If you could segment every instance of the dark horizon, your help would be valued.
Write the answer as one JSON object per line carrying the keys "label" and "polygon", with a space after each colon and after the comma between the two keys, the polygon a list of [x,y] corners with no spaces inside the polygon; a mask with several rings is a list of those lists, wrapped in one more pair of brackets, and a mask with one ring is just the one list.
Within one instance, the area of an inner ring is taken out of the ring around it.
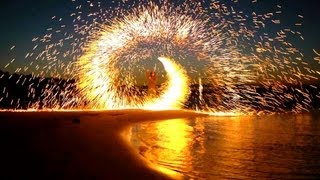
{"label": "dark horizon", "polygon": [[[288,86],[290,86],[309,85],[320,86],[320,79],[317,80],[316,80],[300,83],[291,83],[280,81],[275,81],[274,85],[275,84],[280,83],[283,85]],[[52,77],[48,76],[34,76],[34,78],[40,78],[56,80],[60,80],[68,82],[72,82],[75,83],[77,79],[71,78]],[[7,74],[10,76],[28,77],[32,77],[32,74],[18,73],[11,73],[8,71],[6,71],[0,70],[0,80],[3,78],[2,75]],[[234,83],[234,85],[242,85],[263,86],[263,84],[258,82],[254,83],[253,82],[251,83]],[[217,86],[213,84],[202,79],[205,82],[201,85],[206,86]],[[147,78],[144,80],[146,80],[145,83],[135,85],[136,87],[140,87],[147,86]],[[199,85],[198,81],[196,84],[194,80],[193,82],[195,83],[191,83],[190,86],[197,86]],[[162,83],[165,83],[163,82],[159,82],[161,83],[157,83],[157,86],[161,86]],[[224,86],[222,85],[217,85],[220,86]]]}
{"label": "dark horizon", "polygon": [[[23,109],[25,110],[30,108],[45,109],[55,108],[72,109],[80,107],[88,101],[82,96],[77,87],[75,80],[68,80],[56,78],[43,78],[37,77],[31,78],[31,75],[25,76],[20,76],[17,74],[10,75],[8,72],[4,74],[0,69],[0,87],[4,87],[0,91],[0,109]],[[309,85],[305,84],[297,85],[290,85],[280,88],[275,87],[271,84],[267,86],[260,84],[234,84],[234,87],[240,91],[245,91],[249,89],[254,89],[254,93],[259,94],[261,97],[273,95],[275,101],[283,102],[275,109],[267,105],[255,102],[254,99],[258,100],[259,98],[254,96],[250,97],[239,94],[247,107],[254,107],[256,110],[280,112],[285,111],[293,111],[301,100],[303,102],[305,97],[300,92],[308,92],[309,104],[305,106],[310,110],[319,109],[320,107],[320,98],[318,89],[320,89],[320,85]],[[190,93],[187,100],[184,105],[184,109],[195,109],[203,106],[204,103],[206,106],[218,108],[216,103],[221,101],[222,94],[226,95],[227,94],[232,95],[233,93],[227,90],[229,89],[223,85],[203,84],[202,94],[203,92],[203,100],[200,99],[199,84],[190,84]],[[148,86],[139,86],[129,87],[131,92],[126,92],[127,87],[124,85],[118,87],[118,93],[124,95],[127,93],[133,93],[139,97],[144,98],[148,90]],[[294,99],[282,99],[287,94],[295,95]],[[45,95],[46,89],[50,89],[50,93]],[[158,85],[157,91],[160,92],[161,90]],[[34,90],[32,94],[29,93],[31,89]],[[225,102],[229,99],[225,97]]]}

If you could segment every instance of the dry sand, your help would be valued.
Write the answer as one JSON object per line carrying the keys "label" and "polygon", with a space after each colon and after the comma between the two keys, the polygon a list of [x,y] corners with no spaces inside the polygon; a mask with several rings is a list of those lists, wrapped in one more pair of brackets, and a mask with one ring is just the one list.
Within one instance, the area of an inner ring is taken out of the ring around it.
{"label": "dry sand", "polygon": [[133,124],[147,121],[198,116],[204,116],[193,112],[183,111],[155,111],[133,110],[111,110],[113,111],[95,112],[0,112],[0,179],[163,179],[182,178],[179,174],[162,169],[165,173],[160,169],[144,160],[129,144],[126,140],[126,130]]}

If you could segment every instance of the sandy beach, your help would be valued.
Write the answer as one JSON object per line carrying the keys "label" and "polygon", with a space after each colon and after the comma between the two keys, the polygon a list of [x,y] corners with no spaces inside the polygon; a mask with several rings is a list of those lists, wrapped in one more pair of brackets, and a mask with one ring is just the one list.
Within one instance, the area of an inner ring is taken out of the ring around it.
{"label": "sandy beach", "polygon": [[133,149],[126,140],[127,136],[126,129],[136,123],[165,119],[204,116],[193,112],[185,111],[156,111],[134,110],[111,110],[113,111],[93,112],[0,112],[0,135],[1,145],[0,178],[3,179],[178,179],[183,177],[180,174],[161,168],[155,166],[143,159],[136,150]]}

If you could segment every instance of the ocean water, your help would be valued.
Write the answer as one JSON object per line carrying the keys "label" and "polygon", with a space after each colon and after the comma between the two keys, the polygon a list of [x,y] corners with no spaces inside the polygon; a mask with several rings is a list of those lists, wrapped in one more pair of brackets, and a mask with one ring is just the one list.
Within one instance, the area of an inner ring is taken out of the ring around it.
{"label": "ocean water", "polygon": [[176,119],[138,124],[131,128],[131,136],[130,141],[132,145],[146,160],[151,162],[156,165],[173,170],[182,174],[188,179],[192,178],[197,179],[224,179],[228,178],[243,179],[320,179],[320,113],[308,113],[299,115],[291,114],[266,116],[262,117],[255,116],[233,117],[206,117],[186,119]]}

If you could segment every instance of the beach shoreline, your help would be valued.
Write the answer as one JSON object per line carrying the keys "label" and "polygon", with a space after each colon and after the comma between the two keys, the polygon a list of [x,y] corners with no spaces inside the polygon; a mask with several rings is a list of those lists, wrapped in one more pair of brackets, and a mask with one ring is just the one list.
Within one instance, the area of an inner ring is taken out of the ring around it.
{"label": "beach shoreline", "polygon": [[181,174],[156,166],[148,162],[131,147],[128,140],[128,133],[127,129],[136,123],[168,119],[194,117],[207,115],[191,111],[176,110],[160,111],[136,110],[112,110],[108,111],[91,111],[33,112],[0,112],[0,130],[2,146],[0,151],[2,156],[1,166],[2,172],[0,177],[13,179],[30,178],[63,179],[133,179],[178,179],[183,178]]}

